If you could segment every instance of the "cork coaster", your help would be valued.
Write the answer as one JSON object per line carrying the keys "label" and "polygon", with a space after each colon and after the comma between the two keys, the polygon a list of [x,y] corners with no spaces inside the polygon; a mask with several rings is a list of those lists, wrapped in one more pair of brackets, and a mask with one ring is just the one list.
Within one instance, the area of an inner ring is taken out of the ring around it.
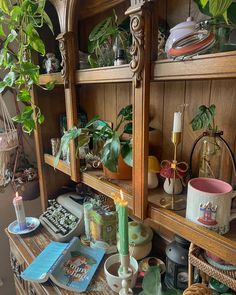
{"label": "cork coaster", "polygon": [[211,295],[211,293],[210,289],[203,284],[201,284],[197,283],[192,285],[184,291],[183,295]]}

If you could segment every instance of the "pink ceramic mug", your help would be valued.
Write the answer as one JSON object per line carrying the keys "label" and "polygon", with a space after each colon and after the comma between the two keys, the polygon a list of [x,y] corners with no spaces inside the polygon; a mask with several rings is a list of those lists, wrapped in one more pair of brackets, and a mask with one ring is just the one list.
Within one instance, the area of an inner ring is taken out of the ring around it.
{"label": "pink ceramic mug", "polygon": [[232,200],[236,195],[236,191],[233,190],[231,185],[223,181],[217,179],[209,178],[193,178],[188,182],[187,201],[186,218],[200,225],[204,226],[221,234],[226,234],[229,230],[229,224],[231,220],[236,218],[236,212],[231,214],[231,208]]}

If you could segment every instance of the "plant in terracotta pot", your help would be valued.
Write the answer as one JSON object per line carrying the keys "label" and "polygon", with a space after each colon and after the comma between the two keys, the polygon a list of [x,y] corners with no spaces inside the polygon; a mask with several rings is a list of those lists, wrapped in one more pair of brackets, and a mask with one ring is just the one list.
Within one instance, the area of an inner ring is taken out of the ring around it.
{"label": "plant in terracotta pot", "polygon": [[[84,128],[73,127],[70,129],[62,136],[59,151],[55,159],[54,166],[57,166],[62,153],[68,149],[69,144],[72,139],[77,139],[77,153],[81,147],[87,146],[91,139],[94,141],[100,141],[102,144],[101,148],[98,152],[102,163],[105,168],[104,171],[107,176],[111,178],[117,177],[120,179],[130,179],[132,176],[132,140],[131,136],[132,132],[132,105],[128,105],[120,110],[117,116],[117,125],[113,127],[109,125],[106,121],[100,120],[97,116],[88,122]],[[121,171],[124,166],[129,170],[125,172]]]}

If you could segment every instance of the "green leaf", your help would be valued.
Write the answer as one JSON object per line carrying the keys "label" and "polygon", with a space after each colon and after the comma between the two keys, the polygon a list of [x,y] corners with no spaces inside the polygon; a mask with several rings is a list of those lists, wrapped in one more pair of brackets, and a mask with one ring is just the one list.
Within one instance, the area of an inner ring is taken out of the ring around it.
{"label": "green leaf", "polygon": [[112,17],[110,16],[104,19],[96,25],[90,33],[89,36],[89,41],[93,41],[97,40],[102,36],[103,36],[109,26],[111,25],[112,21]]}
{"label": "green leaf", "polygon": [[206,6],[209,0],[200,0],[200,2],[203,8]]}
{"label": "green leaf", "polygon": [[49,90],[50,91],[54,89],[56,82],[57,81],[50,81],[51,82],[47,82],[45,85],[46,90]]}
{"label": "green leaf", "polygon": [[71,140],[77,138],[81,133],[81,128],[78,128],[74,126],[75,127],[70,128],[67,132],[65,132],[61,139],[60,147],[58,152],[55,158],[54,163],[54,168],[56,168],[59,162],[60,157],[63,151],[67,151],[68,147],[69,149],[69,144]]}
{"label": "green leaf", "polygon": [[[128,105],[127,106],[122,108],[119,113],[118,116],[118,117],[122,115],[122,116],[127,117],[129,117],[133,110],[132,104]],[[132,117],[131,118],[132,120]]]}
{"label": "green leaf", "polygon": [[7,0],[0,0],[0,9],[5,13],[9,15],[10,11],[9,5],[9,1]]}
{"label": "green leaf", "polygon": [[4,77],[3,82],[4,82],[6,86],[12,87],[12,86],[14,83],[16,77],[15,76],[15,72],[10,72]]}
{"label": "green leaf", "polygon": [[22,10],[20,6],[14,6],[14,7],[11,12],[10,15],[11,15],[11,19],[17,21],[21,15],[22,14]]}
{"label": "green leaf", "polygon": [[43,42],[39,36],[39,35],[30,22],[26,27],[26,32],[28,37],[29,45],[36,51],[42,54],[43,55],[45,55],[45,46]]}
{"label": "green leaf", "polygon": [[192,126],[193,131],[199,130],[203,128],[208,128],[210,127],[211,129],[215,127],[210,125],[213,121],[215,115],[215,111],[216,109],[215,105],[210,105],[212,106],[207,107],[204,105],[203,105],[199,107],[199,109],[198,114],[194,117],[190,123]]}
{"label": "green leaf", "polygon": [[132,134],[132,122],[127,123],[124,127],[124,129],[123,133],[130,134]]}
{"label": "green leaf", "polygon": [[23,76],[27,76],[28,75],[32,81],[36,84],[38,84],[39,74],[39,66],[37,65],[32,64],[34,63],[29,62],[25,62],[21,64],[21,73]]}
{"label": "green leaf", "polygon": [[124,161],[127,165],[132,167],[133,166],[132,151],[132,144],[129,142],[126,143],[126,144],[122,146],[121,153],[122,157]]}
{"label": "green leaf", "polygon": [[6,85],[4,81],[0,81],[0,93],[2,93],[6,87]]}
{"label": "green leaf", "polygon": [[17,100],[20,101],[25,102],[29,102],[31,101],[31,97],[30,93],[28,89],[21,89],[17,95]]}
{"label": "green leaf", "polygon": [[42,14],[44,21],[48,26],[54,35],[54,33],[53,25],[51,21],[51,20],[48,15],[44,10],[42,10]]}
{"label": "green leaf", "polygon": [[117,172],[118,160],[118,159],[120,152],[120,141],[119,136],[117,132],[114,132],[112,138],[108,139],[104,145],[103,148],[101,157],[101,161],[105,167],[111,171],[112,172]]}
{"label": "green leaf", "polygon": [[43,123],[45,119],[44,115],[40,113],[40,115],[38,117],[38,123],[41,124]]}
{"label": "green leaf", "polygon": [[90,54],[88,57],[88,61],[91,67],[94,68],[98,67],[98,65],[97,61],[93,58],[92,57]]}
{"label": "green leaf", "polygon": [[3,28],[2,24],[0,24],[0,36],[5,37],[6,36]]}
{"label": "green leaf", "polygon": [[213,17],[215,17],[222,16],[227,10],[232,3],[234,1],[230,0],[209,0],[209,10]]}

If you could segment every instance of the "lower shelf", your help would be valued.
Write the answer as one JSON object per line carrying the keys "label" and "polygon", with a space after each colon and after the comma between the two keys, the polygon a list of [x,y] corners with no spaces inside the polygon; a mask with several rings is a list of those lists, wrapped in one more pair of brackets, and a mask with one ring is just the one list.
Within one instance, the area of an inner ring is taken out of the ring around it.
{"label": "lower shelf", "polygon": [[[133,209],[132,185],[132,181],[115,180],[111,180],[104,177],[103,171],[98,169],[96,170],[90,170],[81,173],[81,182],[110,197],[111,193],[120,194],[120,192],[121,188],[125,199],[128,201],[128,205],[131,210]],[[56,169],[68,175],[71,175],[71,170],[70,165],[61,160],[59,160],[58,167],[57,165]],[[54,168],[54,161],[55,157],[49,154],[44,154],[44,159],[45,163]]]}
{"label": "lower shelf", "polygon": [[133,209],[133,204],[132,187],[132,183],[131,181],[117,180],[107,180],[104,176],[102,170],[93,170],[91,171],[87,171],[82,173],[82,177],[81,181],[85,184],[88,185],[98,191],[108,196],[111,196],[111,192],[112,193],[119,195],[120,193],[121,188],[123,193],[125,200],[129,201],[128,202],[128,205],[131,210]]}
{"label": "lower shelf", "polygon": [[159,206],[159,200],[165,195],[160,193],[159,189],[150,192],[148,199],[148,222],[154,226],[157,230],[163,227],[172,232],[179,235],[188,240],[192,242],[196,245],[204,249],[212,252],[226,261],[236,266],[236,220],[230,223],[231,228],[229,232],[224,235],[220,235],[217,233],[195,223],[185,218],[185,210],[175,211],[169,210],[165,208]]}

